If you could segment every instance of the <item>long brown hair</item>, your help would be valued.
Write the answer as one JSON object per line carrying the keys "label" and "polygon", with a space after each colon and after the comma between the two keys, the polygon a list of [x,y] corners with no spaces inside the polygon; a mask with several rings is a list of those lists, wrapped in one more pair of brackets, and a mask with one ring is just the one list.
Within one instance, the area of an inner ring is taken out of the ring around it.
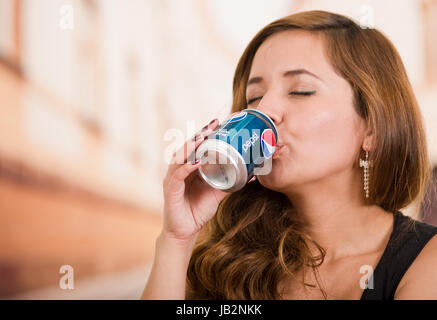
{"label": "long brown hair", "polygon": [[[260,30],[248,45],[239,61],[234,76],[232,113],[246,108],[246,85],[253,59],[258,48],[269,36],[282,31],[297,29],[321,33],[329,60],[338,74],[349,82],[354,92],[355,103],[354,107],[358,115],[366,121],[374,136],[374,144],[368,158],[374,162],[370,170],[369,197],[365,203],[377,205],[389,212],[394,212],[417,200],[422,201],[430,176],[430,171],[425,134],[418,105],[400,56],[391,42],[377,29],[364,29],[347,17],[323,11],[308,11],[291,15],[273,22]],[[303,232],[303,224],[288,198],[283,194],[267,189],[256,181],[224,198],[218,207],[217,214],[207,223],[193,251],[188,269],[186,299],[282,299],[278,287],[279,281],[294,276],[303,266],[312,268],[319,288],[326,299],[326,293],[320,285],[317,269],[323,262],[326,251]],[[320,254],[313,256],[309,248],[310,242],[316,246]],[[363,155],[358,153],[356,163]]]}

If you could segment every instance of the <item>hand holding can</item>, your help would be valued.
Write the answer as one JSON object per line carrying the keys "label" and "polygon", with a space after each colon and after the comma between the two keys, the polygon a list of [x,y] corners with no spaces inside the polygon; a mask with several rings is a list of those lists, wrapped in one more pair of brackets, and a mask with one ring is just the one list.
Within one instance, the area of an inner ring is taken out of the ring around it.
{"label": "hand holding can", "polygon": [[164,224],[162,232],[165,236],[179,240],[190,240],[200,231],[204,224],[212,218],[216,212],[220,202],[227,194],[220,190],[213,188],[202,180],[196,171],[200,165],[200,161],[190,162],[189,158],[201,144],[207,136],[213,132],[219,125],[218,119],[214,119],[191,139],[190,139],[178,150],[174,154],[163,182],[164,200]]}

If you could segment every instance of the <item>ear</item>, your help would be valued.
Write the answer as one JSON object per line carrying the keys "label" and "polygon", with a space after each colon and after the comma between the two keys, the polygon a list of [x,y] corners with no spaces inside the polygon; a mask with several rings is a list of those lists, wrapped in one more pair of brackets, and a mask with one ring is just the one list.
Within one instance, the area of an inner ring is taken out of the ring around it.
{"label": "ear", "polygon": [[374,148],[374,135],[371,129],[368,129],[365,135],[365,137],[362,144],[362,149],[368,151],[372,151]]}

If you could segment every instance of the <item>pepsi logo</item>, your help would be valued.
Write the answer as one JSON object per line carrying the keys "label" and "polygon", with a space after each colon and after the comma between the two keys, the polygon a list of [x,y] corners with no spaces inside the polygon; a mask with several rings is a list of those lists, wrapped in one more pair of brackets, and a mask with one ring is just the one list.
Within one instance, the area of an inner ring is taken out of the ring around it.
{"label": "pepsi logo", "polygon": [[261,137],[261,144],[263,153],[265,158],[268,159],[274,154],[275,150],[276,142],[273,130],[271,129],[265,129],[262,134]]}
{"label": "pepsi logo", "polygon": [[242,147],[244,152],[246,152],[248,151],[250,147],[252,147],[259,138],[255,131],[252,136],[244,143]]}

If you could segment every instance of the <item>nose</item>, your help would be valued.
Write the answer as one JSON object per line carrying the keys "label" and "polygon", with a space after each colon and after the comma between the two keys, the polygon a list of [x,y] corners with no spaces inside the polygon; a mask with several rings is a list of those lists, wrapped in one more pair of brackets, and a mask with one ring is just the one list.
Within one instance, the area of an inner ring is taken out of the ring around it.
{"label": "nose", "polygon": [[278,126],[282,121],[282,117],[283,117],[281,109],[279,106],[277,106],[270,104],[269,105],[265,104],[261,104],[261,101],[257,109],[258,110],[264,113],[271,118],[275,125]]}

